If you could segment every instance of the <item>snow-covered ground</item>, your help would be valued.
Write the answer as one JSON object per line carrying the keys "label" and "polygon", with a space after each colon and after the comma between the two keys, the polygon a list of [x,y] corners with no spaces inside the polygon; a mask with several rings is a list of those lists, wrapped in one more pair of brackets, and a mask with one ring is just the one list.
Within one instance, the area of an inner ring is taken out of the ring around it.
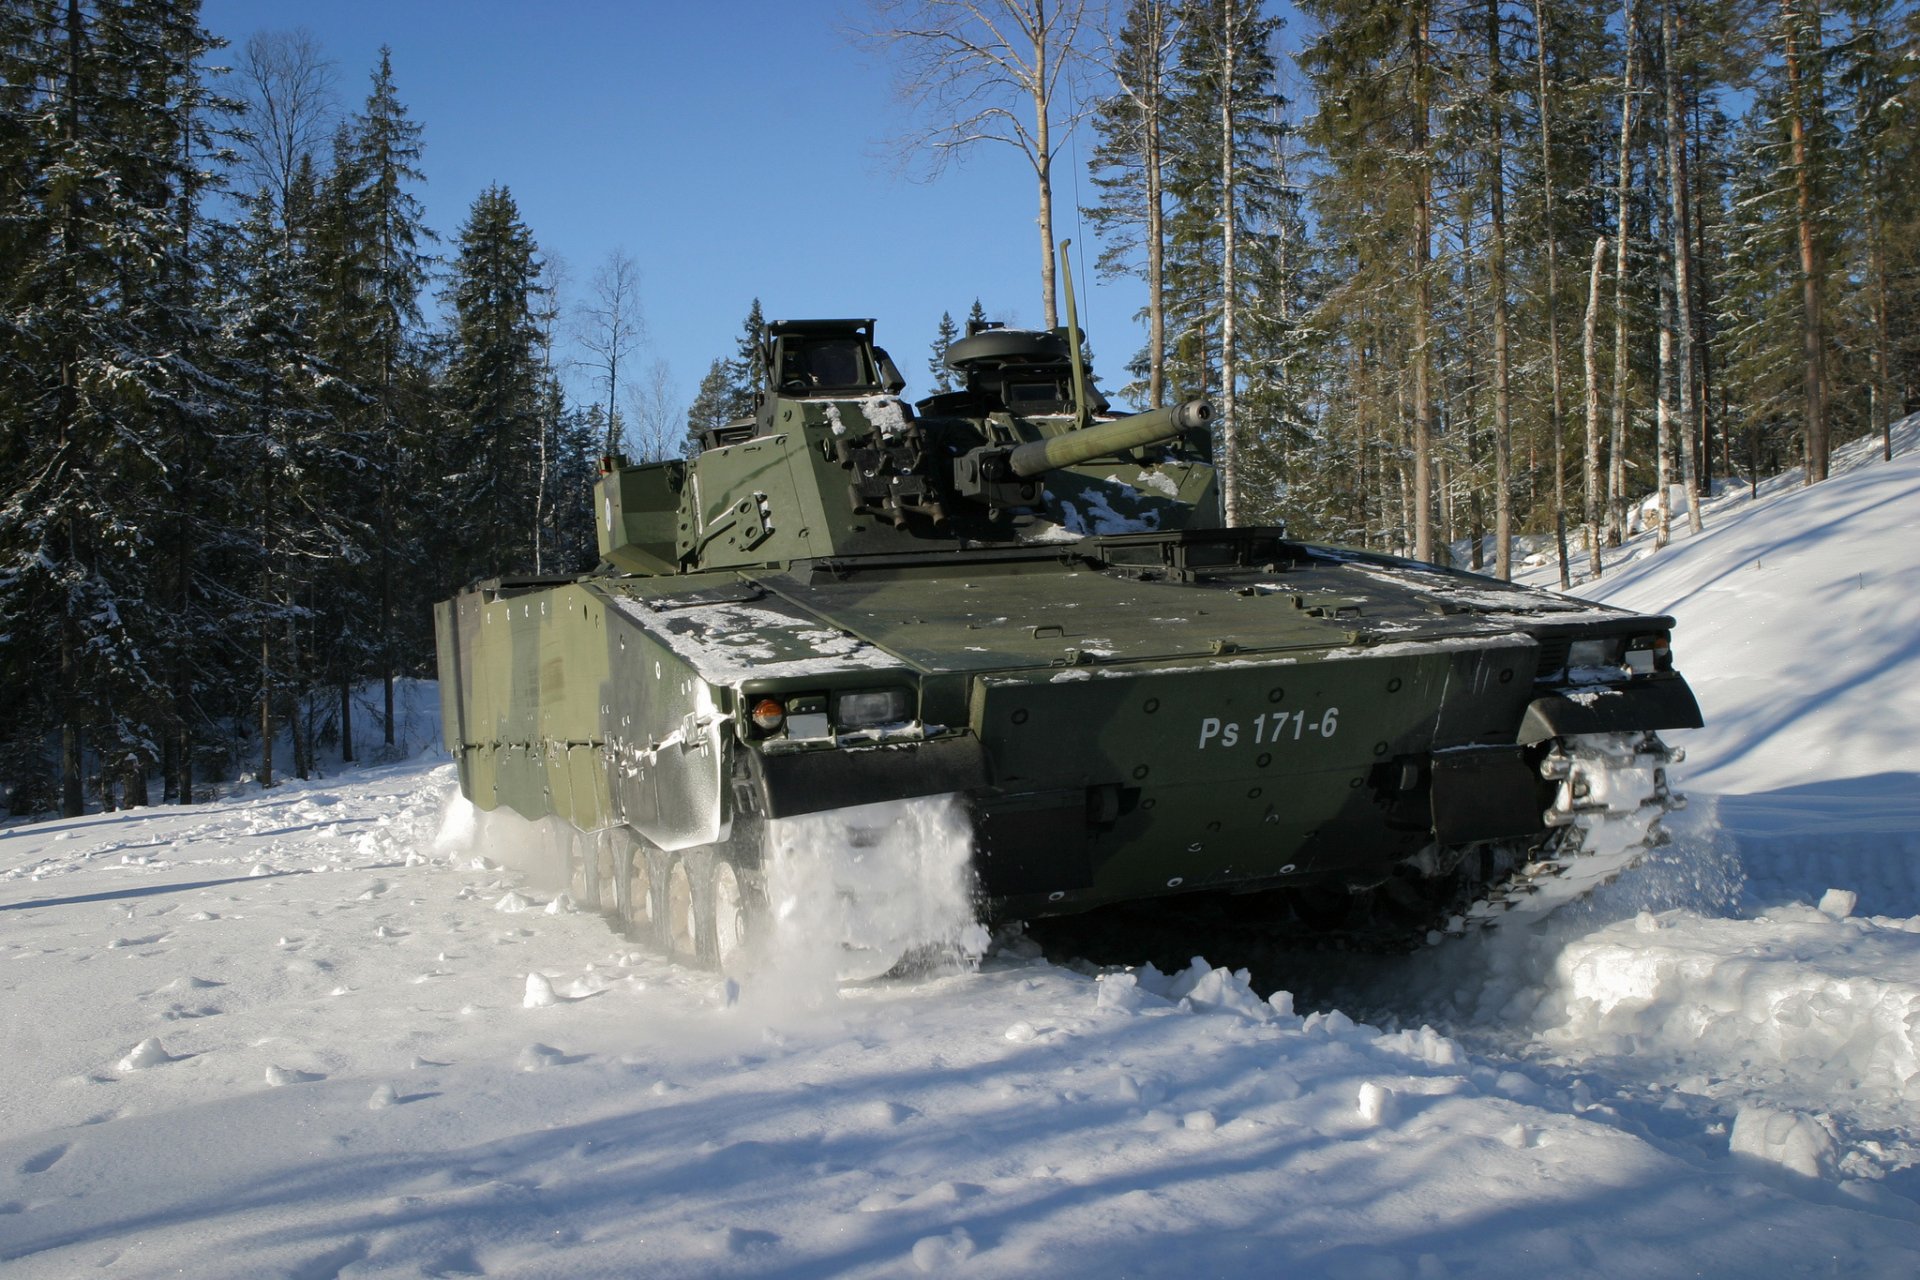
{"label": "snow-covered ground", "polygon": [[432,758],[219,801],[0,828],[0,1274],[13,1277],[704,1276],[1737,1276],[1920,1275],[1920,481],[1917,422],[1891,465],[1861,455],[1825,485],[1729,495],[1706,509],[1707,533],[1650,556],[1631,546],[1588,594],[1677,615],[1676,649],[1711,723],[1684,740],[1692,805],[1668,854],[1543,928],[1497,932],[1400,959],[1303,958],[1291,997],[1210,968],[1096,976],[1007,950],[973,973],[838,988],[784,965],[730,984],[628,951],[606,928],[465,846],[449,768]]}

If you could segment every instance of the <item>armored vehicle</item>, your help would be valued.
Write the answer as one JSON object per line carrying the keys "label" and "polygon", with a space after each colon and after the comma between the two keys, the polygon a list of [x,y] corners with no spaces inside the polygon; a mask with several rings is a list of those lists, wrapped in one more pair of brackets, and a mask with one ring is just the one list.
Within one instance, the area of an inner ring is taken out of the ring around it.
{"label": "armored vehicle", "polygon": [[1091,386],[1074,325],[1048,332],[977,328],[947,352],[960,386],[912,404],[869,319],[784,321],[767,326],[758,413],[710,432],[697,457],[642,464],[607,457],[594,499],[602,569],[580,578],[490,580],[436,608],[445,736],[473,804],[564,820],[573,895],[676,956],[726,966],[766,908],[772,830],[803,816],[842,833],[856,857],[831,892],[860,897],[860,850],[876,879],[888,801],[945,796],[959,819],[982,918],[1026,919],[1163,896],[1274,891],[1275,926],[1400,937],[1540,910],[1632,861],[1658,833],[1669,753],[1655,731],[1701,723],[1695,700],[1670,658],[1668,617],[1638,615],[1401,558],[1302,544],[1275,528],[1222,527],[1204,402],[1115,417]]}

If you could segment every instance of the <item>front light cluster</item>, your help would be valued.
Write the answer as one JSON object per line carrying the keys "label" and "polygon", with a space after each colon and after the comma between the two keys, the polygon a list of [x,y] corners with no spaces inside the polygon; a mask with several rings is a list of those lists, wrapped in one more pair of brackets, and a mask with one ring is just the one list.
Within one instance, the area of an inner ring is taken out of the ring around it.
{"label": "front light cluster", "polygon": [[1671,671],[1673,667],[1669,636],[1665,631],[1626,636],[1619,635],[1575,640],[1568,647],[1565,664],[1567,676],[1577,682],[1606,678],[1607,673],[1625,672],[1635,676]]}
{"label": "front light cluster", "polygon": [[748,700],[748,718],[754,738],[825,739],[837,733],[908,723],[914,714],[911,695],[906,689],[852,690],[835,695],[823,693],[751,696]]}
{"label": "front light cluster", "polygon": [[1669,633],[1659,632],[1629,638],[1625,654],[1626,665],[1635,674],[1672,671],[1673,663]]}

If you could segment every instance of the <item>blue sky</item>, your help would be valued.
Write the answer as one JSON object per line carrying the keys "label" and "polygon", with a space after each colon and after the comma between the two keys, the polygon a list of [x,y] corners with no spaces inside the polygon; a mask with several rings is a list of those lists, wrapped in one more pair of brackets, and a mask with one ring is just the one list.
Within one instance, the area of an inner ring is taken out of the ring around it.
{"label": "blue sky", "polygon": [[[487,0],[204,0],[203,24],[238,48],[253,31],[308,28],[333,60],[342,109],[360,108],[381,44],[391,45],[396,86],[413,119],[423,125],[426,217],[448,251],[474,197],[491,182],[509,187],[541,248],[566,260],[576,302],[610,251],[623,249],[640,267],[648,341],[639,361],[667,360],[684,403],[713,358],[730,352],[752,299],[758,295],[769,317],[871,316],[917,397],[929,391],[926,356],[943,309],[960,321],[977,295],[992,318],[1038,326],[1042,321],[1033,176],[1024,158],[1007,146],[979,147],[967,163],[933,182],[915,182],[897,172],[884,143],[910,123],[892,92],[889,68],[851,45],[840,30],[865,15],[864,6],[745,0],[717,4],[574,2],[550,5]],[[1073,211],[1092,191],[1081,171],[1090,140],[1083,138],[1056,161],[1056,234],[1073,237],[1084,321],[1109,387],[1123,381],[1122,364],[1141,343],[1144,289],[1131,281],[1103,284],[1091,278],[1097,244]]]}

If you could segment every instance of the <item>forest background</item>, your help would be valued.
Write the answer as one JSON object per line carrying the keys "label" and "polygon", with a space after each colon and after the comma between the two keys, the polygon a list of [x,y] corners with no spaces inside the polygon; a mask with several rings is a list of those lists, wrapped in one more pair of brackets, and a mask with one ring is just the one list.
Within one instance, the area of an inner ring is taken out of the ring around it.
{"label": "forest background", "polygon": [[[1381,3],[1377,0],[877,0],[835,33],[893,82],[891,157],[930,173],[979,152],[1012,158],[1034,203],[976,200],[974,219],[1031,244],[1035,288],[1010,318],[1055,325],[1063,312],[1050,244],[1071,232],[1097,250],[1094,275],[1132,281],[1145,301],[1125,348],[1103,350],[1109,394],[1142,408],[1205,394],[1221,408],[1214,440],[1228,519],[1505,574],[1531,534],[1563,538],[1563,574],[1597,574],[1629,525],[1699,517],[1689,495],[1803,464],[1817,484],[1832,448],[1920,407],[1920,20],[1912,3],[1864,0]],[[572,276],[541,244],[506,185],[487,185],[443,238],[426,222],[423,130],[383,49],[363,97],[344,92],[329,51],[302,29],[213,34],[194,0],[0,0],[0,793],[14,814],[189,800],[244,768],[262,783],[342,758],[352,717],[373,714],[398,752],[392,681],[432,668],[431,602],[486,573],[584,571],[594,559],[588,495],[599,455],[677,456],[704,428],[751,411],[759,299],[689,396],[647,340],[675,311],[623,250]],[[673,199],[756,199],[777,220],[780,186],[756,182],[754,138],[673,182]],[[941,353],[981,303],[957,296],[905,366],[944,386]],[[671,246],[676,256],[752,256],[760,247],[721,238]],[[780,76],[756,107],[778,120]],[[805,255],[769,247],[765,270]]]}

